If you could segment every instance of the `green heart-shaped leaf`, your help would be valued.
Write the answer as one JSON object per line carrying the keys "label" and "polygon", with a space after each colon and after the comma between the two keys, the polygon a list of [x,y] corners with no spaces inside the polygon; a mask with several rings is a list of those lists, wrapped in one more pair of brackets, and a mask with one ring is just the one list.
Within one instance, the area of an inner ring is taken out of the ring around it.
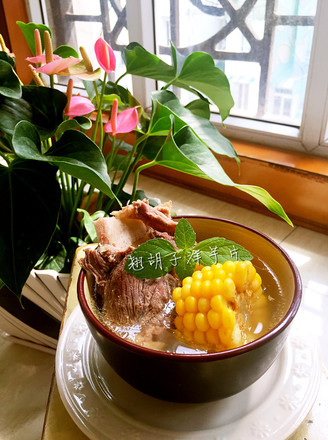
{"label": "green heart-shaped leaf", "polygon": [[12,64],[0,58],[0,95],[10,98],[17,99],[21,97],[22,93],[20,82],[14,70],[13,69]]}
{"label": "green heart-shaped leaf", "polygon": [[174,93],[165,90],[156,92],[152,94],[154,112],[153,112],[150,123],[150,134],[162,135],[169,132],[171,125],[170,115],[174,115],[176,132],[184,126],[189,125],[194,132],[205,145],[216,153],[226,155],[235,158],[239,164],[239,160],[237,154],[230,141],[220,134],[211,122],[206,118],[199,116],[193,111],[188,108],[182,106]]}
{"label": "green heart-shaped leaf", "polygon": [[229,82],[224,72],[215,66],[213,58],[210,55],[203,52],[195,52],[185,57],[179,53],[172,44],[171,48],[174,66],[171,66],[162,61],[159,57],[150,53],[137,43],[130,43],[123,53],[123,58],[126,63],[127,73],[162,81],[172,84],[185,89],[202,97],[202,94],[208,97],[218,108],[220,112],[222,120],[225,120],[234,104],[233,99],[231,95]]}
{"label": "green heart-shaped leaf", "polygon": [[213,180],[221,184],[238,188],[240,190],[249,194],[266,206],[269,210],[283,218],[288,224],[292,225],[292,223],[282,207],[265,189],[250,185],[235,184],[226,173],[210,151],[198,138],[189,127],[185,126],[173,137],[169,135],[166,142],[154,161],[154,164],[158,164],[164,166],[189,174],[206,179]]}
{"label": "green heart-shaped leaf", "polygon": [[16,124],[21,121],[28,121],[36,126],[42,140],[46,139],[54,134],[58,126],[63,120],[63,112],[67,102],[67,98],[65,94],[55,89],[37,86],[22,86],[22,98],[18,99],[10,99],[6,97],[0,96],[0,129],[9,135],[13,134]]}
{"label": "green heart-shaped leaf", "polygon": [[14,69],[15,66],[15,59],[11,56],[5,52],[4,51],[0,51],[0,59],[5,61],[9,63]]}
{"label": "green heart-shaped leaf", "polygon": [[62,46],[58,46],[53,52],[55,54],[63,58],[67,58],[73,56],[71,57],[79,58],[79,55],[75,49],[70,46],[66,45],[60,45]]}
{"label": "green heart-shaped leaf", "polygon": [[73,118],[68,120],[63,121],[58,127],[56,131],[56,139],[60,138],[64,132],[70,129],[81,128],[84,130],[88,130],[92,127],[92,123],[90,119],[84,116],[77,116]]}
{"label": "green heart-shaped leaf", "polygon": [[50,36],[52,36],[52,33],[50,28],[45,25],[41,24],[37,24],[30,22],[31,23],[26,23],[19,21],[15,22],[20,28],[23,33],[26,40],[28,44],[30,49],[34,56],[36,55],[35,46],[34,34],[34,30],[37,29],[39,30],[42,44],[42,49],[44,49],[44,42],[43,35],[46,30],[49,32]]}
{"label": "green heart-shaped leaf", "polygon": [[48,162],[56,166],[63,172],[82,180],[98,189],[111,198],[115,197],[111,188],[111,182],[107,172],[107,168],[105,159],[98,147],[89,137],[79,131],[73,130],[65,131],[59,140],[44,154],[40,154],[40,141],[38,133],[35,127],[27,121],[22,121],[16,125],[13,137],[13,143],[14,149],[17,155],[22,158]]}
{"label": "green heart-shaped leaf", "polygon": [[198,90],[210,98],[219,109],[222,120],[225,120],[234,104],[233,99],[231,95],[229,82],[224,72],[215,66],[213,58],[209,54],[202,52],[194,52],[187,57],[181,69],[178,79],[181,82]]}
{"label": "green heart-shaped leaf", "polygon": [[17,159],[10,163],[8,167],[0,165],[0,180],[1,204],[3,213],[0,217],[0,279],[20,298],[22,288],[32,269],[46,248],[55,229],[60,203],[60,189],[56,177],[56,168],[48,164],[35,161]]}
{"label": "green heart-shaped leaf", "polygon": [[135,42],[131,42],[121,54],[126,65],[127,73],[139,76],[146,77],[167,82],[171,81],[175,76],[175,69],[160,59],[160,58],[144,49],[141,45]]}

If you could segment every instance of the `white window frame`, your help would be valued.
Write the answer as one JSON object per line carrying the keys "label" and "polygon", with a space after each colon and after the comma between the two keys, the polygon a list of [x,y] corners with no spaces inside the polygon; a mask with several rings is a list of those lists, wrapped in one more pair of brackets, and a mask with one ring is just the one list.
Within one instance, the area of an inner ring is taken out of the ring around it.
{"label": "white window frame", "polygon": [[[230,116],[226,120],[223,129],[219,115],[213,113],[211,119],[226,137],[249,141],[318,156],[328,157],[328,142],[325,138],[327,132],[328,110],[328,59],[325,45],[328,40],[328,0],[318,0],[313,37],[312,50],[310,60],[307,84],[304,103],[303,117],[299,128],[286,125]],[[126,0],[126,4],[128,28],[130,41],[137,41],[149,51],[154,52],[155,44],[153,5],[152,0],[138,0],[130,1]],[[136,77],[132,79],[136,97],[145,108],[151,105],[150,92],[156,88],[156,81]],[[31,21],[41,22],[43,17],[42,8],[44,0],[26,0],[28,14]]]}

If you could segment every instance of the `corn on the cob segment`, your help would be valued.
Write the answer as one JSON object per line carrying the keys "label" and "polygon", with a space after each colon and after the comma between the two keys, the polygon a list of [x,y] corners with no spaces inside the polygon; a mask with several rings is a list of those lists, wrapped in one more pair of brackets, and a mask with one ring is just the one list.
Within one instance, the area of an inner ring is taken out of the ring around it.
{"label": "corn on the cob segment", "polygon": [[190,344],[214,351],[236,347],[246,342],[240,329],[240,320],[238,314],[239,302],[249,299],[253,302],[258,300],[262,296],[266,299],[262,292],[262,279],[250,261],[227,261],[223,264],[217,264],[210,266],[206,266],[194,271],[193,275],[184,279],[181,286],[174,289],[172,296],[175,306],[177,315],[175,319],[176,332],[179,336]]}

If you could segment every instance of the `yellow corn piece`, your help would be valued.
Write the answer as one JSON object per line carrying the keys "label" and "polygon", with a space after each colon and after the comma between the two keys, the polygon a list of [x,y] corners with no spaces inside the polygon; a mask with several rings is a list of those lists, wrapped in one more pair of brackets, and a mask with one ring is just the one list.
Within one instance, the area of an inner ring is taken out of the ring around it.
{"label": "yellow corn piece", "polygon": [[191,277],[186,277],[182,283],[182,287],[178,287],[173,291],[172,298],[175,303],[177,316],[175,320],[176,331],[179,337],[196,346],[215,351],[232,348],[242,344],[243,340],[237,317],[238,309],[238,300],[243,294],[253,298],[258,302],[261,301],[262,291],[262,279],[250,261],[227,261],[223,264],[219,264],[197,268]]}

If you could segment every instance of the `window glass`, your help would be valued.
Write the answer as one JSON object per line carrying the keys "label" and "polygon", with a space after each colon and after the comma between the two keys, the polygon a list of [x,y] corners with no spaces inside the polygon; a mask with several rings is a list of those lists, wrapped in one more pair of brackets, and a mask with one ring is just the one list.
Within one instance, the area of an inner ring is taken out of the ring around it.
{"label": "window glass", "polygon": [[[77,49],[82,45],[86,50],[95,68],[98,66],[94,52],[94,43],[101,35],[110,44],[115,53],[117,63],[115,77],[119,77],[125,71],[123,61],[121,57],[121,50],[129,43],[126,25],[126,0],[114,0],[110,1],[98,0],[59,0],[55,2],[51,0],[46,0],[44,12],[48,20],[48,24],[53,31],[54,47],[64,44],[69,45]],[[127,76],[121,84],[131,87],[130,79]],[[67,77],[58,77],[57,80],[63,83],[67,82]],[[79,85],[75,78],[75,86]],[[110,79],[115,79],[112,74]]]}
{"label": "window glass", "polygon": [[195,50],[202,50],[211,54],[215,60],[217,66],[224,70],[229,79],[235,104],[231,112],[232,115],[245,116],[261,120],[275,122],[297,126],[301,124],[303,107],[313,34],[314,18],[317,0],[231,0],[212,1],[208,0],[182,0],[178,2],[167,0],[155,0],[155,24],[157,51],[165,60],[169,51],[169,39],[173,42],[180,52],[186,55]]}

